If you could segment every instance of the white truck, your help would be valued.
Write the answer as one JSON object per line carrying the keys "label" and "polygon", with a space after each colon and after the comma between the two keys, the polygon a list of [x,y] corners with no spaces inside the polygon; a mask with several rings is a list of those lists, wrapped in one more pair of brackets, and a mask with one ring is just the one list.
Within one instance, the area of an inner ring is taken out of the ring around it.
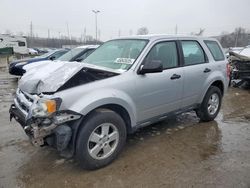
{"label": "white truck", "polygon": [[24,55],[22,54],[28,54],[27,42],[25,37],[21,36],[17,36],[5,34],[0,34],[0,48],[13,47],[14,54],[15,53]]}

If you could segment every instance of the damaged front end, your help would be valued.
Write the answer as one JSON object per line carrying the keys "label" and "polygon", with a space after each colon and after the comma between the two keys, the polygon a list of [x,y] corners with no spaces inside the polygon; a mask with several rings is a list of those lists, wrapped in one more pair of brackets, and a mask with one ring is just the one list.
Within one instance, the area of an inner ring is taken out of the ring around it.
{"label": "damaged front end", "polygon": [[26,133],[30,138],[33,144],[37,146],[42,146],[47,144],[55,147],[60,151],[70,150],[71,155],[74,150],[75,139],[77,134],[77,127],[80,125],[83,115],[73,111],[69,110],[68,106],[62,105],[68,102],[67,99],[63,99],[55,97],[57,92],[62,92],[78,86],[120,75],[118,72],[114,72],[104,69],[98,69],[98,67],[79,63],[57,63],[52,65],[46,66],[40,70],[40,74],[38,74],[36,69],[29,71],[20,79],[14,100],[14,104],[12,104],[9,111],[10,115],[10,119],[15,118],[15,120],[21,124]]}
{"label": "damaged front end", "polygon": [[72,129],[70,125],[74,122],[80,119],[82,115],[72,111],[67,110],[59,111],[60,106],[62,101],[60,98],[50,98],[44,95],[32,95],[24,92],[17,88],[16,95],[14,100],[14,104],[12,104],[9,111],[10,113],[10,120],[15,117],[15,120],[21,124],[26,133],[30,138],[32,143],[37,146],[42,146],[48,144],[56,147],[60,151],[65,150],[69,144],[72,136]]}
{"label": "damaged front end", "polygon": [[[232,81],[232,85],[235,87],[239,87],[240,86],[245,82],[246,82],[250,83],[250,58],[233,52],[229,52],[230,58],[229,56],[229,60],[228,58],[231,68],[231,72],[230,76]],[[236,79],[239,82],[235,82]]]}

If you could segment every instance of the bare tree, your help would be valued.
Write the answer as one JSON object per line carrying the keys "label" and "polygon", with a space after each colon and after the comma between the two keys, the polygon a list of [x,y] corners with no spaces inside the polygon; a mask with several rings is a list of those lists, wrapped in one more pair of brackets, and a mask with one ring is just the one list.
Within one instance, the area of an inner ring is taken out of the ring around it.
{"label": "bare tree", "polygon": [[146,35],[150,32],[149,31],[147,27],[142,27],[137,30],[137,35]]}
{"label": "bare tree", "polygon": [[191,35],[200,36],[202,36],[205,30],[205,29],[200,28],[199,32],[198,33],[192,32],[191,31]]}
{"label": "bare tree", "polygon": [[8,29],[6,29],[4,33],[5,34],[12,35],[13,33]]}
{"label": "bare tree", "polygon": [[230,33],[226,33],[224,32],[218,37],[223,47],[227,48],[230,47],[237,47],[235,46],[242,47],[247,46],[250,42],[250,33],[246,31],[246,29],[239,27],[240,28],[236,28],[234,32]]}
{"label": "bare tree", "polygon": [[205,29],[200,28],[200,30],[197,34],[196,32],[196,36],[202,36],[205,30]]}

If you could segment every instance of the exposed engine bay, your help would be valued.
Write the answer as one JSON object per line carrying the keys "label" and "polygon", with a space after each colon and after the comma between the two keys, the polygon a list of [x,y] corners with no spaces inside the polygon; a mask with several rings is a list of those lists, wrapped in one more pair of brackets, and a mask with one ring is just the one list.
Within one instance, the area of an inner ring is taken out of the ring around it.
{"label": "exposed engine bay", "polygon": [[122,72],[109,69],[83,63],[69,62],[58,62],[56,63],[51,63],[43,67],[37,67],[28,71],[19,81],[18,87],[22,91],[31,94],[39,94],[43,93],[52,94],[58,91],[60,91],[80,85],[118,75]]}
{"label": "exposed engine bay", "polygon": [[112,72],[111,72],[95,69],[84,67],[82,70],[77,73],[71,78],[62,86],[57,90],[59,91],[70,88],[80,85],[95,81],[100,80],[111,77],[118,75],[120,74]]}

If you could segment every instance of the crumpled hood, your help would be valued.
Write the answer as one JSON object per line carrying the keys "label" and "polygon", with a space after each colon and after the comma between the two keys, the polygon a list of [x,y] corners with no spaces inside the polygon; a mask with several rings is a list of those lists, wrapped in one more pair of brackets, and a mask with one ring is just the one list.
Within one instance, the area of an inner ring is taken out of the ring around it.
{"label": "crumpled hood", "polygon": [[[49,62],[34,67],[30,69],[23,75],[19,81],[18,86],[22,91],[32,94],[49,93],[54,93],[60,88],[68,81],[78,73],[84,68],[92,70],[98,70],[96,74],[99,72],[105,72],[108,74],[104,75],[102,74],[89,78],[86,77],[86,73],[77,78],[79,80],[75,80],[75,82],[79,82],[79,84],[87,82],[84,79],[85,76],[88,82],[92,80],[103,79],[111,76],[118,75],[124,72],[124,70],[115,70],[90,64],[85,63],[73,62],[67,62],[59,61],[57,62]],[[73,82],[72,85],[76,85]],[[81,71],[84,72],[86,71]]]}
{"label": "crumpled hood", "polygon": [[55,92],[59,88],[68,80],[75,74],[79,71],[84,67],[84,63],[70,62],[50,62],[52,63],[47,63],[36,66],[28,70],[22,77],[19,82],[18,88],[19,87],[22,91],[29,93],[36,93],[38,94],[44,92]]}

